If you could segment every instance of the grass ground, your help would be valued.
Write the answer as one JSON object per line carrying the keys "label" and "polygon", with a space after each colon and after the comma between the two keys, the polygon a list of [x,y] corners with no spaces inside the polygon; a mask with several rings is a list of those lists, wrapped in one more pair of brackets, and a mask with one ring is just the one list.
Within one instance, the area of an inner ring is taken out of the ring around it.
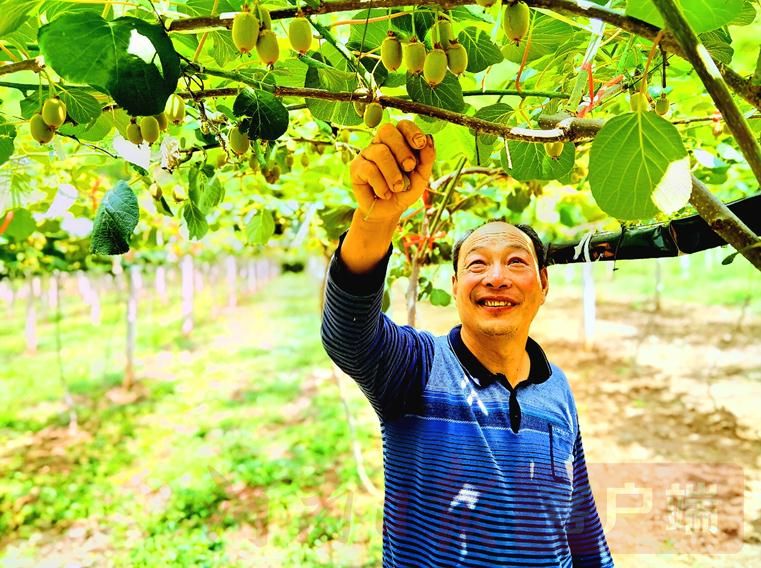
{"label": "grass ground", "polygon": [[[115,293],[104,299],[102,324],[95,327],[79,298],[64,298],[60,325],[63,371],[79,410],[80,430],[70,433],[59,376],[54,317],[41,316],[39,353],[23,355],[23,305],[14,307],[0,333],[0,511],[0,567],[109,566],[377,566],[381,557],[381,496],[367,493],[359,479],[338,385],[346,395],[369,478],[376,488],[383,487],[377,421],[359,391],[346,378],[336,380],[319,341],[318,282],[304,275],[284,275],[228,310],[221,291],[205,287],[195,302],[196,327],[190,339],[182,336],[177,298],[165,305],[148,294],[139,306],[137,389],[127,393],[120,388],[124,359],[124,305]],[[696,298],[703,303],[680,305],[680,314],[698,313],[709,303],[743,304],[750,293],[749,312],[759,311],[757,275],[738,262],[725,268],[698,258],[691,259],[691,276],[684,278],[677,260],[663,262],[664,302],[675,302],[674,296]],[[652,265],[622,263],[611,281],[608,265],[596,265],[598,295],[625,299],[624,311],[649,305],[653,290]],[[625,457],[631,450],[606,436],[604,425],[600,422],[598,443],[589,442],[588,459],[604,460],[612,450]],[[555,294],[578,294],[579,270],[553,267],[551,276]],[[595,408],[595,390],[581,390],[580,408]],[[444,326],[455,316],[450,308],[434,310]],[[629,361],[614,362],[624,376]],[[603,409],[594,411],[596,419],[606,421]],[[568,343],[566,351],[577,354],[580,348]],[[434,321],[423,313],[423,326]],[[611,421],[621,412],[610,408]],[[587,360],[579,370],[592,368]]]}

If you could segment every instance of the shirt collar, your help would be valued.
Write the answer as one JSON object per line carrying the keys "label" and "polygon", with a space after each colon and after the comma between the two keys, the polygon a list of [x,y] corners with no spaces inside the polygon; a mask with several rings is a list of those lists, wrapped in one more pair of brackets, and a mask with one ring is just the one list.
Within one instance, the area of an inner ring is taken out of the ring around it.
{"label": "shirt collar", "polygon": [[[461,337],[461,325],[456,325],[449,333],[449,342],[454,352],[461,364],[479,387],[486,387],[496,381],[500,381],[512,390],[510,385],[505,376],[500,373],[492,373],[482,364],[464,343]],[[551,367],[543,350],[539,344],[530,337],[527,337],[526,350],[530,360],[530,369],[528,378],[524,381],[530,384],[540,384],[548,380],[552,373]]]}

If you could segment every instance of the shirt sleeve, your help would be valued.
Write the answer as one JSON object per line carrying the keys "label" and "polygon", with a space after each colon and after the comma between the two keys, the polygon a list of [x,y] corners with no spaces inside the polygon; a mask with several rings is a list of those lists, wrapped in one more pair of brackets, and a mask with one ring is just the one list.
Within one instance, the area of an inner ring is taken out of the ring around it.
{"label": "shirt sleeve", "polygon": [[323,346],[330,357],[341,369],[355,380],[380,418],[388,420],[401,415],[414,407],[419,400],[427,382],[433,362],[434,340],[430,333],[419,331],[409,326],[399,326],[383,313],[381,308],[385,275],[391,252],[391,247],[382,261],[369,273],[360,276],[350,273],[340,257],[342,239],[331,261],[326,284],[321,332]]}
{"label": "shirt sleeve", "polygon": [[589,482],[580,429],[575,440],[574,451],[572,505],[571,516],[567,531],[568,539],[574,568],[582,567],[587,568],[613,567],[614,563],[607,543]]}

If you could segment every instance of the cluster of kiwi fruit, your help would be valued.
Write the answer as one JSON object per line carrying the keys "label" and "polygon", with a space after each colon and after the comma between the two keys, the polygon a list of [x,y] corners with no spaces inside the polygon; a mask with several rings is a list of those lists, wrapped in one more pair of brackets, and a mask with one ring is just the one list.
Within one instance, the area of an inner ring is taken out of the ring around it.
{"label": "cluster of kiwi fruit", "polygon": [[58,97],[48,97],[42,105],[41,111],[32,116],[30,120],[30,132],[33,138],[41,144],[47,144],[53,139],[55,132],[65,121],[67,117],[67,108],[65,103]]}
{"label": "cluster of kiwi fruit", "polygon": [[161,132],[166,131],[170,122],[175,125],[181,123],[185,116],[185,102],[178,94],[172,94],[168,99],[164,111],[158,114],[144,116],[139,119],[132,117],[126,129],[126,137],[132,144],[139,145],[146,142],[149,146],[157,141]]}
{"label": "cluster of kiwi fruit", "polygon": [[[277,37],[272,28],[270,13],[266,8],[257,4],[253,12],[247,4],[243,4],[242,11],[235,15],[232,25],[232,41],[241,54],[249,54],[255,49],[261,60],[265,65],[273,65],[279,58],[279,47]],[[288,38],[293,49],[301,54],[305,54],[310,48],[312,41],[311,23],[301,14],[291,20],[288,30]]]}

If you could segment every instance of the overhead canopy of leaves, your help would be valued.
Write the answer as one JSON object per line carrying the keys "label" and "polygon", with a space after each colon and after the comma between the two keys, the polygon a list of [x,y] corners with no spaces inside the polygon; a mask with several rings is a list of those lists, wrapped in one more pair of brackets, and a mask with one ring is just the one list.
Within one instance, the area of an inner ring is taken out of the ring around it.
{"label": "overhead canopy of leaves", "polygon": [[272,94],[266,91],[257,89],[246,89],[236,97],[233,107],[233,113],[239,117],[245,117],[247,120],[241,124],[251,139],[275,140],[284,134],[288,129],[289,119],[288,111],[280,100]]}

